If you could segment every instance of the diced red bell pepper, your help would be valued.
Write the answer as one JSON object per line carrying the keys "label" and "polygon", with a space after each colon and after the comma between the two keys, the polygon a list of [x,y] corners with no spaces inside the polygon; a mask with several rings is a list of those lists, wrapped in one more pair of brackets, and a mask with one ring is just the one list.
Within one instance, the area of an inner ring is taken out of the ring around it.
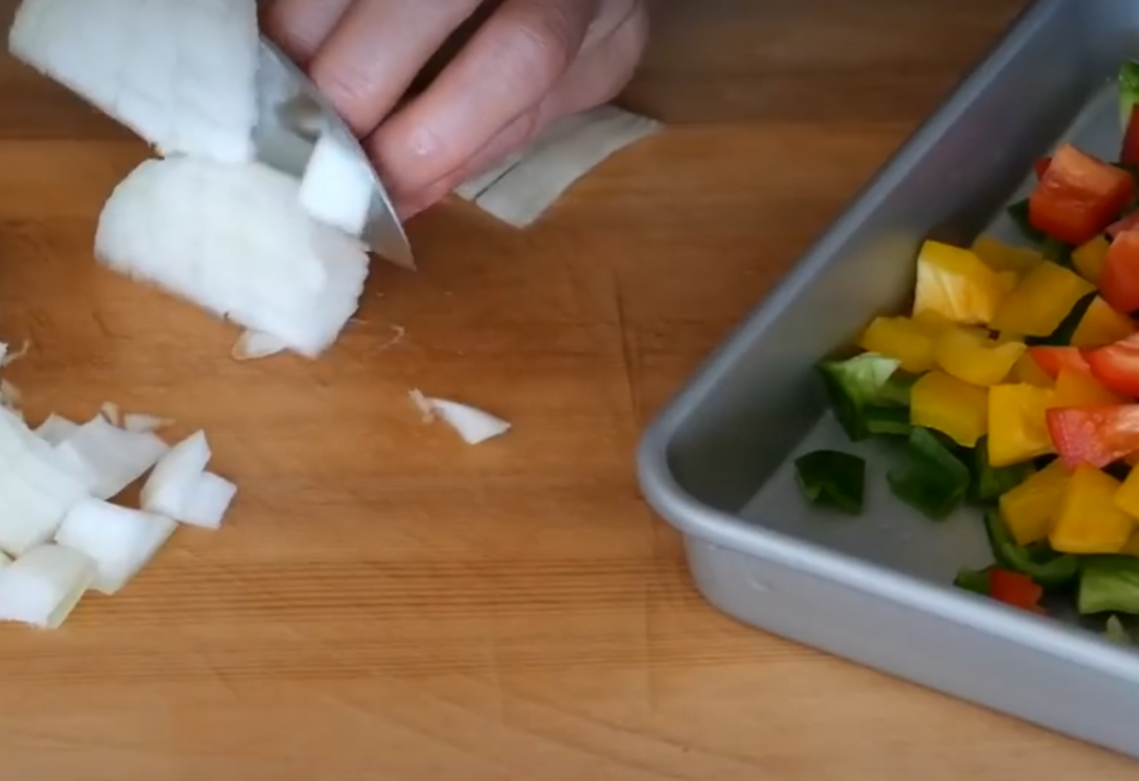
{"label": "diced red bell pepper", "polygon": [[1089,372],[1090,368],[1082,352],[1077,347],[1063,346],[1037,346],[1028,348],[1027,352],[1044,372],[1054,379],[1058,377],[1061,369],[1066,368],[1073,371],[1082,372]]}
{"label": "diced red bell pepper", "polygon": [[1051,157],[1046,156],[1037,159],[1033,165],[1034,171],[1037,179],[1043,178],[1051,163]]}
{"label": "diced red bell pepper", "polygon": [[1056,151],[1047,169],[1029,198],[1029,221],[1034,227],[1048,235],[1074,246],[1082,245],[1104,231],[1119,215],[1135,194],[1135,181],[1130,173],[1084,153],[1067,143]]}
{"label": "diced red bell pepper", "polygon": [[1099,284],[1102,296],[1113,309],[1124,314],[1130,314],[1139,308],[1139,231],[1129,230],[1118,234],[1112,242],[1105,257]]}
{"label": "diced red bell pepper", "polygon": [[1139,450],[1139,404],[1052,409],[1046,413],[1050,437],[1063,463],[1069,470],[1073,470],[1082,463],[1101,468]]}
{"label": "diced red bell pepper", "polygon": [[1139,104],[1135,104],[1132,109],[1122,146],[1120,160],[1124,165],[1139,165]]}
{"label": "diced red bell pepper", "polygon": [[1139,334],[1135,334],[1112,344],[1087,351],[1083,356],[1093,375],[1107,388],[1117,393],[1129,396],[1139,396]]}
{"label": "diced red bell pepper", "polygon": [[1031,612],[1045,612],[1038,604],[1044,592],[1043,588],[1027,575],[1017,572],[1000,568],[994,568],[989,571],[990,596],[994,599]]}
{"label": "diced red bell pepper", "polygon": [[1105,231],[1109,239],[1113,239],[1122,233],[1139,227],[1139,209],[1115,222],[1110,225]]}

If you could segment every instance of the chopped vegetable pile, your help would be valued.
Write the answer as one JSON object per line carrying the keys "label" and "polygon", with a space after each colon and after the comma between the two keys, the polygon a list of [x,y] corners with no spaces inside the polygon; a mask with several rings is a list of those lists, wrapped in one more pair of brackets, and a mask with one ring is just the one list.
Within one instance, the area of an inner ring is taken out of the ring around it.
{"label": "chopped vegetable pile", "polygon": [[[136,412],[122,417],[116,404],[106,403],[98,415],[81,425],[53,413],[35,431],[26,426],[19,411],[0,405],[0,451],[7,466],[0,484],[0,621],[15,621],[50,630],[59,627],[89,590],[108,595],[116,594],[158,553],[180,524],[219,529],[238,490],[232,482],[206,469],[211,456],[205,433],[200,430],[172,448],[154,433],[171,422]],[[138,508],[110,501],[146,474]]]}
{"label": "chopped vegetable pile", "polygon": [[[1068,143],[1035,164],[1036,183],[1028,199],[1008,207],[1028,246],[1011,246],[984,234],[966,248],[927,239],[918,252],[913,308],[906,316],[878,316],[862,331],[854,358],[824,360],[818,371],[836,416],[851,441],[883,436],[899,442],[899,459],[885,477],[894,496],[937,522],[965,502],[981,507],[995,562],[983,571],[961,570],[955,582],[959,587],[1032,612],[1041,612],[1045,594],[1071,595],[1080,615],[1103,617],[1105,635],[1125,643],[1131,637],[1119,615],[1139,616],[1139,329],[1139,133],[1139,63],[1128,62],[1119,79],[1124,141],[1118,162],[1103,161]],[[866,464],[856,455],[829,450],[805,454],[794,463],[806,499],[854,515],[862,510]]]}

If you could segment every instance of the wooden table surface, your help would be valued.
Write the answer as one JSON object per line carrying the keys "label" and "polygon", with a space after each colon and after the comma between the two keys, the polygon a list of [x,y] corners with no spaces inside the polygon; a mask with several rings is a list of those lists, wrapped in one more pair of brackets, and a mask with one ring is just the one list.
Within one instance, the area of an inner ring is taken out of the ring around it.
{"label": "wooden table surface", "polygon": [[[677,535],[653,517],[638,495],[632,457],[640,430],[724,334],[779,276],[998,34],[1021,0],[763,0],[673,0],[659,3],[655,40],[627,103],[672,123],[668,132],[613,159],[580,185],[532,232],[514,233],[458,202],[429,211],[410,226],[421,273],[376,266],[358,322],[323,361],[283,358],[241,366],[227,358],[234,330],[95,266],[90,252],[96,216],[112,185],[146,155],[142,144],[65,93],[6,60],[0,66],[0,333],[8,340],[34,339],[33,354],[10,370],[34,418],[53,410],[86,417],[105,401],[178,418],[180,434],[204,426],[214,444],[216,467],[242,486],[228,526],[218,533],[183,530],[134,583],[114,599],[88,598],[59,633],[0,627],[0,776],[16,779],[338,779],[641,781],[664,779],[881,779],[1136,778],[1139,767],[1127,760],[740,626],[709,608],[690,585]],[[483,405],[515,422],[510,436],[470,449],[444,427],[424,427],[406,398],[410,387]]]}

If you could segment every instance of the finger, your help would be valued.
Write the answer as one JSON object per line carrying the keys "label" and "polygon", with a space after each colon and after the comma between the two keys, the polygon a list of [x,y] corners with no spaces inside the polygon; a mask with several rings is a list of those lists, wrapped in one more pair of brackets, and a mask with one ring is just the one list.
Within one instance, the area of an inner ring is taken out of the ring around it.
{"label": "finger", "polygon": [[269,38],[273,40],[296,62],[305,67],[354,0],[273,0],[262,12],[262,26]]}
{"label": "finger", "polygon": [[522,148],[543,132],[549,124],[561,116],[586,110],[612,99],[628,84],[643,52],[648,38],[648,18],[644,4],[632,3],[615,28],[610,29],[608,38],[599,42],[577,60],[553,92],[535,107],[525,112],[501,131],[468,160],[435,182],[417,192],[392,194],[398,210],[405,220],[444,198],[463,183],[482,173]]}
{"label": "finger", "polygon": [[623,5],[623,14],[607,31],[607,37],[584,50],[558,87],[561,110],[565,113],[576,113],[612,100],[627,86],[634,74],[647,45],[649,33],[649,18],[646,3],[640,0]]}
{"label": "finger", "polygon": [[505,127],[467,161],[440,179],[416,192],[409,194],[394,193],[392,197],[401,220],[407,220],[443,199],[463,183],[482,173],[511,154],[518,151],[544,130],[554,116],[550,102],[542,102],[537,106],[525,112]]}
{"label": "finger", "polygon": [[595,12],[597,0],[507,0],[424,93],[381,126],[371,140],[370,151],[393,190],[408,192],[421,190],[460,166],[520,116],[536,105],[561,79],[576,56]]}
{"label": "finger", "polygon": [[[358,0],[343,16],[311,61],[309,72],[314,82],[357,134],[363,135],[375,128],[394,106],[423,66],[448,37],[481,4],[479,0]],[[311,0],[317,4],[326,0]]]}

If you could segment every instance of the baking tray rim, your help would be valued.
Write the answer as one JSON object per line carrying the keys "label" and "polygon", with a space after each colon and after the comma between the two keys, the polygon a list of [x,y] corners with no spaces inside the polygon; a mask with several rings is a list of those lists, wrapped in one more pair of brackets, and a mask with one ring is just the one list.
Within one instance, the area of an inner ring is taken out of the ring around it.
{"label": "baking tray rim", "polygon": [[890,155],[819,238],[800,256],[786,276],[744,315],[739,325],[716,347],[644,431],[636,455],[638,479],[648,505],[683,534],[760,559],[805,571],[913,610],[971,626],[979,631],[1139,682],[1139,663],[1133,651],[1089,632],[941,584],[934,583],[754,524],[696,500],[675,481],[668,464],[669,444],[687,416],[743,357],[749,346],[790,306],[885,198],[991,84],[993,74],[1003,69],[1068,0],[1034,0],[1013,18],[1006,29],[967,72],[944,102]]}

